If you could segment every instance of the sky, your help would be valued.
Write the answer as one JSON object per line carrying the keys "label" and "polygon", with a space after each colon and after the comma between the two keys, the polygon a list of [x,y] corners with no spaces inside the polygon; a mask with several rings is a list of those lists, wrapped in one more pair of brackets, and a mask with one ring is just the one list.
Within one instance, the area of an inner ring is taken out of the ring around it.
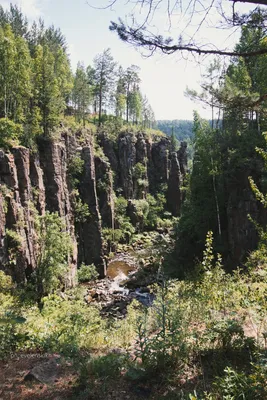
{"label": "sky", "polygon": [[[125,68],[133,64],[138,65],[141,69],[140,73],[142,93],[146,95],[155,113],[156,119],[193,119],[193,110],[197,110],[203,118],[211,118],[211,111],[203,108],[185,97],[184,93],[187,87],[198,90],[201,77],[207,65],[213,59],[197,60],[192,58],[184,59],[177,55],[157,55],[150,57],[145,57],[138,51],[128,44],[121,42],[115,33],[109,31],[110,20],[115,20],[126,15],[127,9],[125,5],[126,1],[119,1],[113,10],[102,10],[90,8],[89,3],[96,5],[108,0],[13,0],[12,4],[17,4],[30,21],[43,17],[46,26],[53,24],[61,29],[67,40],[70,58],[73,70],[75,70],[78,61],[83,62],[85,66],[92,65],[94,57],[105,49],[110,48],[114,59]],[[225,30],[215,30],[206,25],[201,32],[203,40],[209,40],[221,47],[228,46],[232,47],[238,39],[238,32],[229,37],[229,32]],[[159,10],[153,21],[154,25],[168,35],[168,23],[165,12]],[[186,21],[177,18],[172,27],[171,34],[178,36],[185,26]],[[0,0],[0,4],[5,7],[9,7],[9,1]],[[189,33],[193,33],[197,22],[196,20],[193,27],[189,28]]]}

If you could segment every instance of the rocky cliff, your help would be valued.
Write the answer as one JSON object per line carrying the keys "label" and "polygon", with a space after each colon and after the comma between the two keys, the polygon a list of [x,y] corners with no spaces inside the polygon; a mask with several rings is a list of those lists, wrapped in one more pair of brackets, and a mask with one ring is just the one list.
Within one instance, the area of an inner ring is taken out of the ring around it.
{"label": "rocky cliff", "polygon": [[[165,192],[168,186],[172,186],[172,191],[167,191],[167,203],[170,211],[176,216],[180,215],[182,201],[180,188],[187,170],[186,143],[182,143],[180,149],[176,152],[173,159],[171,152],[171,144],[170,139],[165,136],[150,136],[142,132],[135,133],[125,132],[118,136],[117,141],[112,141],[107,134],[101,134],[98,139],[99,143],[103,150],[115,175],[114,185],[116,192],[120,188],[123,196],[127,199],[145,199],[148,192],[152,194]],[[171,204],[177,200],[175,207]],[[176,200],[172,200],[174,195]]]}
{"label": "rocky cliff", "polygon": [[[167,206],[170,212],[177,217],[180,213],[182,200],[180,187],[187,167],[184,146],[176,153],[170,154],[170,140],[164,136],[153,137],[141,132],[126,132],[119,134],[117,138],[112,140],[108,134],[97,134],[98,145],[102,148],[100,154],[95,154],[95,140],[89,132],[78,132],[74,135],[66,129],[57,140],[41,139],[38,144],[38,151],[31,153],[29,149],[22,147],[15,147],[8,152],[0,151],[0,268],[8,270],[17,282],[24,283],[36,267],[38,253],[37,234],[35,230],[35,220],[37,215],[44,215],[46,211],[59,213],[73,242],[73,251],[70,257],[71,272],[69,276],[69,285],[74,285],[77,266],[83,263],[87,265],[93,263],[97,266],[101,277],[105,276],[106,271],[103,250],[102,228],[114,228],[115,221],[114,208],[114,192],[125,197],[129,203],[129,211],[132,200],[145,199],[148,193],[153,194],[163,192],[167,194]],[[75,185],[70,175],[69,166],[74,157],[81,161],[82,169],[76,177]],[[83,218],[77,218],[77,198],[79,206],[86,207],[86,212]]]}
{"label": "rocky cliff", "polygon": [[100,275],[105,276],[105,265],[102,252],[101,221],[96,193],[96,184],[94,162],[94,151],[92,142],[88,142],[81,152],[84,163],[82,176],[81,197],[88,206],[89,216],[77,232],[74,219],[74,209],[71,201],[72,189],[68,173],[68,166],[69,158],[77,146],[74,141],[70,146],[68,133],[65,133],[59,141],[45,140],[40,141],[38,151],[33,154],[25,147],[15,147],[9,152],[0,151],[0,268],[8,271],[14,278],[17,283],[24,283],[35,268],[38,254],[38,246],[36,240],[35,223],[36,215],[43,215],[46,211],[56,212],[63,218],[67,231],[72,238],[73,250],[69,260],[71,267],[69,278],[69,286],[74,284],[77,265],[78,260],[85,263],[95,263],[99,269]]}

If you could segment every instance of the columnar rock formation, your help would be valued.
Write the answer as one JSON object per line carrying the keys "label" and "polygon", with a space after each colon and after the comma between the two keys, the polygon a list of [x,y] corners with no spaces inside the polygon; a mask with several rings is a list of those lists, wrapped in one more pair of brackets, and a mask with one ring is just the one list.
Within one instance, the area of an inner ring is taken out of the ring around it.
{"label": "columnar rock formation", "polygon": [[[115,189],[122,188],[122,195],[127,199],[144,199],[148,192],[152,194],[160,192],[167,192],[167,205],[170,212],[175,216],[180,216],[182,200],[181,188],[184,177],[187,171],[187,158],[186,149],[187,145],[184,141],[176,154],[170,154],[171,143],[169,138],[162,136],[151,138],[141,132],[135,135],[132,133],[125,132],[118,137],[117,141],[112,141],[105,135],[101,135],[99,142],[115,173]],[[139,175],[141,170],[142,176]]]}
{"label": "columnar rock formation", "polygon": [[[67,231],[71,237],[73,245],[73,252],[70,257],[71,272],[69,278],[69,286],[74,283],[77,265],[83,263],[87,265],[93,263],[97,266],[101,277],[105,276],[106,270],[103,252],[102,228],[114,228],[114,190],[129,200],[128,212],[134,214],[135,206],[134,200],[146,199],[148,193],[167,193],[167,206],[174,216],[179,215],[182,201],[180,188],[186,169],[185,145],[177,154],[170,155],[170,140],[164,136],[151,137],[141,132],[136,134],[127,132],[120,134],[116,140],[112,140],[106,133],[99,134],[97,140],[105,155],[94,155],[94,142],[89,132],[78,132],[75,136],[65,131],[57,141],[43,138],[38,144],[39,151],[31,154],[30,150],[21,146],[13,148],[10,152],[0,151],[0,268],[8,270],[17,282],[24,283],[36,267],[38,252],[37,234],[35,230],[35,219],[37,215],[44,215],[46,211],[55,212],[64,220]],[[83,165],[76,188],[73,187],[68,167],[73,156],[83,160]],[[82,220],[75,218],[74,188],[78,194],[80,203],[88,208],[88,212]],[[142,229],[142,221],[137,220],[138,229]],[[80,137],[86,138],[80,146],[79,141]]]}
{"label": "columnar rock formation", "polygon": [[[0,208],[1,228],[0,257],[1,267],[8,266],[9,271],[17,282],[24,282],[29,274],[32,272],[36,265],[36,235],[34,229],[34,211],[33,206],[36,195],[38,207],[41,214],[44,210],[43,185],[37,158],[31,157],[29,150],[23,147],[17,147],[12,149],[12,153],[5,154],[4,151],[0,150],[0,179],[1,185]],[[39,188],[33,186],[38,180],[39,176]]]}
{"label": "columnar rock formation", "polygon": [[167,204],[168,208],[174,217],[175,216],[179,216],[181,211],[182,197],[181,193],[182,177],[181,171],[180,164],[178,160],[177,153],[173,152],[171,155],[170,171],[169,175],[167,195]]}
{"label": "columnar rock formation", "polygon": [[79,260],[87,265],[94,263],[97,265],[101,277],[104,277],[106,273],[105,263],[103,257],[103,248],[101,232],[101,221],[96,190],[96,184],[94,158],[93,146],[88,144],[87,146],[82,149],[81,157],[84,162],[84,166],[79,188],[81,198],[84,204],[87,204],[90,213],[85,222],[80,223],[79,240]]}
{"label": "columnar rock formation", "polygon": [[[75,229],[74,212],[71,202],[71,187],[68,175],[68,164],[69,150],[66,146],[67,136],[56,142],[49,140],[42,140],[39,144],[39,153],[30,155],[30,150],[21,146],[13,148],[11,152],[0,151],[0,268],[8,271],[18,283],[24,283],[36,267],[36,261],[38,253],[38,248],[34,224],[36,215],[44,215],[45,211],[56,212],[63,218],[67,231],[71,237],[73,245],[73,250],[69,260],[71,271],[69,278],[69,286],[74,284],[78,259],[86,264],[95,263],[99,270],[101,276],[105,276],[105,265],[102,252],[101,221],[96,193],[96,186],[93,147],[91,142],[82,149],[82,157],[84,161],[84,167],[81,185],[81,198],[88,206],[90,217],[79,229]],[[79,247],[76,238],[79,233]]]}

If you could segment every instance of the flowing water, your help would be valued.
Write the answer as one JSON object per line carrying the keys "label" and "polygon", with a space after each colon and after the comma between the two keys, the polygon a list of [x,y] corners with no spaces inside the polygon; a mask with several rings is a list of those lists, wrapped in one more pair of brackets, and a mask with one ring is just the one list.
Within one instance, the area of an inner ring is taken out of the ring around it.
{"label": "flowing water", "polygon": [[133,255],[129,258],[129,254],[125,255],[121,254],[121,255],[115,257],[108,265],[107,272],[107,276],[111,281],[109,290],[114,293],[120,293],[125,296],[130,296],[136,299],[145,305],[150,305],[153,299],[151,294],[147,292],[143,293],[141,288],[136,289],[130,293],[130,290],[124,287],[124,286],[127,281],[137,270],[137,262]]}

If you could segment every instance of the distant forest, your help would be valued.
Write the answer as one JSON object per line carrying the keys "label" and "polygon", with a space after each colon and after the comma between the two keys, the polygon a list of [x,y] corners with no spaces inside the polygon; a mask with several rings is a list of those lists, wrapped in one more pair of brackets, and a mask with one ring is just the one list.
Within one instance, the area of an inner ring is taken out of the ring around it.
{"label": "distant forest", "polygon": [[171,136],[173,132],[175,136],[180,142],[185,140],[188,141],[192,139],[193,137],[193,121],[191,120],[158,120],[157,123],[157,128],[169,136]]}

